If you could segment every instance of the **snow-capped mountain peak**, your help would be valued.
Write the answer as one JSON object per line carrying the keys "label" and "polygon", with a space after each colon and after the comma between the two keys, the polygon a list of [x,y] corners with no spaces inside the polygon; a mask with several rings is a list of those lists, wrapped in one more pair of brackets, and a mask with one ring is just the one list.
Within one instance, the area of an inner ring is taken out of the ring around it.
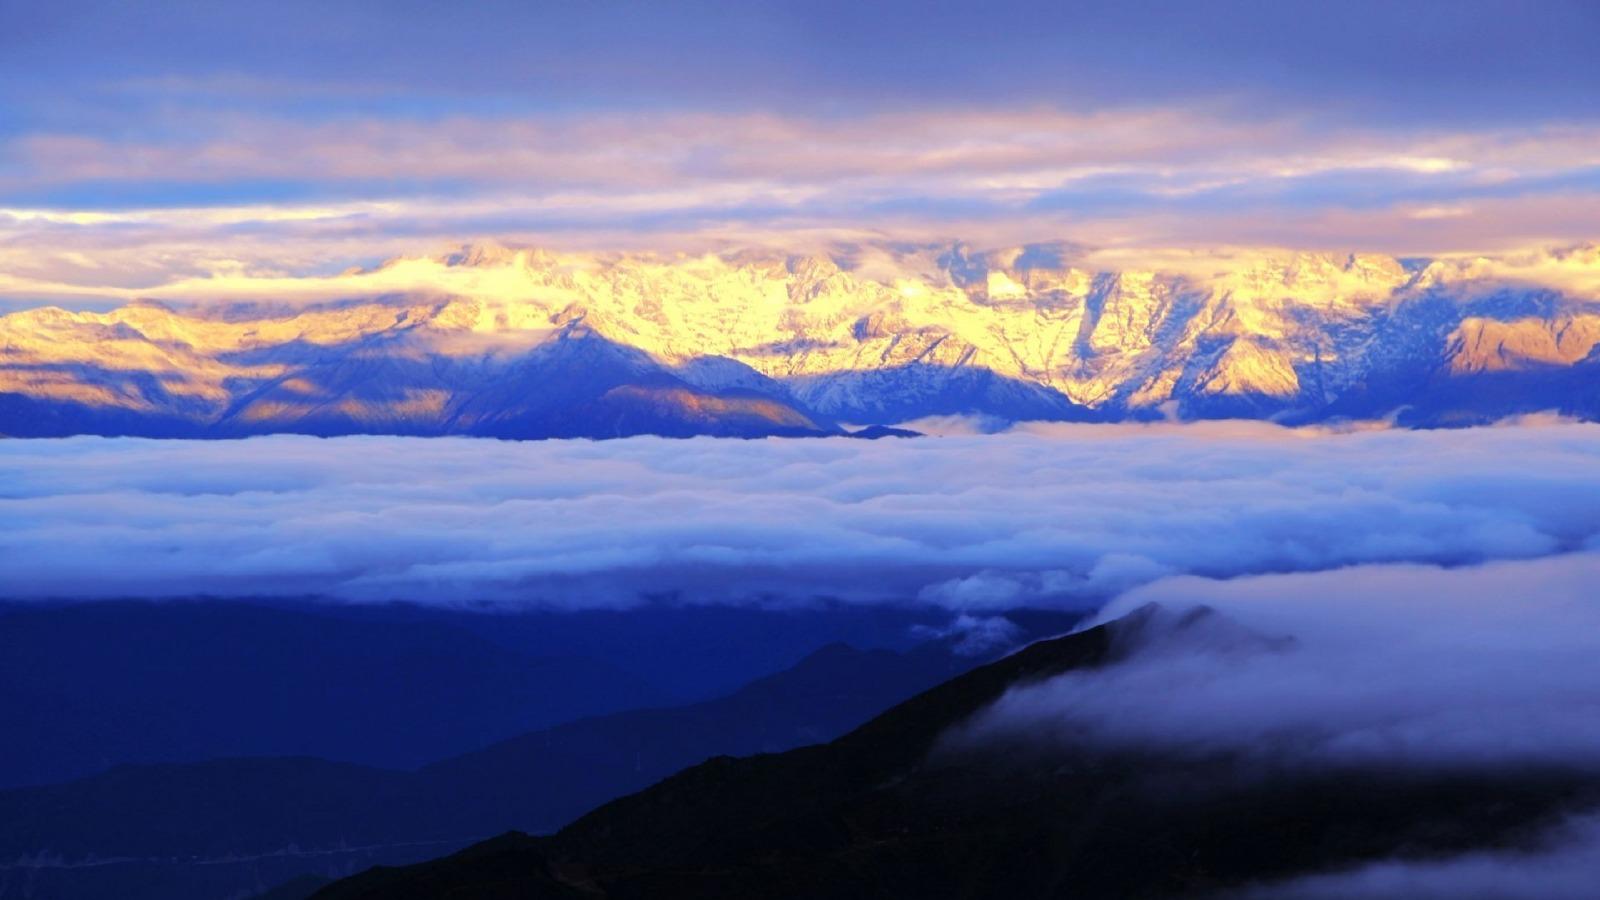
{"label": "snow-capped mountain peak", "polygon": [[[979,252],[965,245],[851,248],[818,255],[757,251],[709,255],[585,254],[478,243],[325,279],[278,279],[254,284],[247,303],[134,303],[105,313],[38,308],[0,318],[0,431],[14,434],[71,431],[399,430],[426,433],[611,433],[598,417],[622,415],[621,430],[716,430],[700,420],[728,412],[730,391],[782,406],[738,407],[759,433],[770,422],[825,431],[836,421],[885,422],[960,411],[1008,417],[1120,418],[1165,415],[1381,416],[1408,407],[1419,421],[1451,421],[1548,408],[1591,415],[1600,317],[1600,249],[1592,245],[1502,257],[1454,258],[1410,265],[1386,256],[1235,250],[1174,255],[1147,266],[1108,268],[1078,247],[1034,245]],[[1493,401],[1471,399],[1480,388],[1492,388]]]}

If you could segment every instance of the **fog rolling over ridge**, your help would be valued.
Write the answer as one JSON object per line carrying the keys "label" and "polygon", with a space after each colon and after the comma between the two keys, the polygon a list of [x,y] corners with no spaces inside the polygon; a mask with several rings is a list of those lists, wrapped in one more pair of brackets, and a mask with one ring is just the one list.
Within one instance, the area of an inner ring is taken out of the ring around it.
{"label": "fog rolling over ridge", "polygon": [[105,313],[35,307],[0,317],[0,433],[22,436],[89,434],[214,438],[268,433],[474,435],[514,438],[721,435],[836,435],[843,424],[894,423],[934,415],[1097,421],[1242,417],[1294,422],[1386,418],[1405,425],[1466,425],[1537,411],[1600,418],[1600,248],[1590,244],[1494,256],[1404,260],[1388,256],[1226,248],[1150,254],[1123,264],[1062,243],[980,251],[961,244],[844,244],[828,252],[794,253],[768,249],[699,256],[557,253],[484,244],[433,257],[405,257],[335,276],[221,276],[114,294],[130,303]]}
{"label": "fog rolling over ridge", "polygon": [[[980,617],[1027,605],[1087,609],[1129,588],[1179,573],[1218,577],[1405,561],[1458,565],[1499,558],[1529,558],[1595,547],[1600,531],[1600,425],[1562,423],[1453,431],[1327,432],[1246,422],[1192,426],[1040,425],[1002,433],[874,442],[842,439],[739,441],[713,439],[525,442],[377,437],[325,439],[285,436],[194,443],[91,438],[0,442],[0,472],[9,473],[0,503],[2,596],[17,600],[213,596],[318,596],[338,600],[624,609],[647,602],[786,605],[826,599],[860,603],[923,604]],[[82,565],[83,547],[94,547],[95,565]]]}
{"label": "fog rolling over ridge", "polygon": [[[1526,561],[1498,562],[1448,570],[1411,564],[1360,566],[1324,572],[1217,580],[1178,577],[1130,591],[1098,614],[1097,621],[1113,621],[1149,603],[1161,609],[1145,627],[1124,637],[1121,663],[1089,672],[1076,672],[1010,692],[953,740],[1063,741],[1184,754],[1238,756],[1246,768],[1399,766],[1436,767],[1600,765],[1600,602],[1592,589],[1600,579],[1600,554],[1589,552]],[[1211,612],[1210,625],[1178,627],[1197,608]]]}
{"label": "fog rolling over ridge", "polygon": [[[1024,756],[1082,750],[1226,763],[1240,784],[1287,778],[1411,772],[1416,777],[1555,772],[1600,777],[1600,555],[1590,553],[1448,570],[1416,565],[1362,566],[1320,573],[1248,577],[1228,581],[1176,578],[1129,592],[1098,615],[1105,622],[1157,605],[1142,628],[1123,632],[1115,663],[1017,687],[945,737],[946,753],[998,745]],[[1477,897],[1574,898],[1590,896],[1599,850],[1592,793],[1572,792],[1569,805],[1541,828],[1483,850],[1452,854],[1425,854],[1248,889],[1248,897]]]}

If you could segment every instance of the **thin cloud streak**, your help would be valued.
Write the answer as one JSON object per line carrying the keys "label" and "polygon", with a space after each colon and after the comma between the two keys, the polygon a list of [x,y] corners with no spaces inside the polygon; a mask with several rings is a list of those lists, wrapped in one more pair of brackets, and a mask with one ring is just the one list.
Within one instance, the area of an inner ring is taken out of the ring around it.
{"label": "thin cloud streak", "polygon": [[455,115],[439,120],[372,117],[317,122],[250,114],[176,113],[166,129],[133,137],[23,131],[0,144],[0,293],[12,299],[155,289],[172,280],[245,270],[283,275],[313,274],[466,241],[496,239],[572,249],[702,251],[761,243],[800,253],[826,242],[965,240],[988,246],[1055,240],[1120,251],[1258,244],[1320,250],[1436,255],[1580,242],[1600,233],[1600,134],[1582,124],[1550,124],[1534,132],[1330,129],[1298,117],[1242,117],[1222,109],[1130,108],[1084,113],[1039,107],[1025,109],[952,108],[828,117],[758,113],[551,114],[529,117]]}
{"label": "thin cloud streak", "polygon": [[3,147],[13,173],[0,180],[0,196],[49,196],[52,189],[90,183],[98,196],[116,196],[115,184],[164,184],[173,209],[198,205],[185,199],[184,185],[237,182],[236,193],[247,194],[259,183],[288,184],[335,199],[386,185],[389,196],[515,189],[529,196],[604,190],[624,195],[725,185],[730,188],[864,193],[863,200],[981,196],[1000,201],[1023,201],[1082,182],[1121,176],[1130,191],[1177,198],[1233,185],[1304,179],[1331,173],[1425,176],[1454,176],[1445,187],[1481,188],[1600,165],[1594,127],[1555,122],[1533,130],[1457,132],[1322,128],[1297,116],[1264,119],[1214,111],[1153,107],[1076,114],[1048,107],[1001,109],[955,108],[827,118],[765,114],[662,113],[426,119],[368,118],[319,123],[248,115],[177,117],[167,138],[114,139],[88,134],[34,132],[12,137]]}

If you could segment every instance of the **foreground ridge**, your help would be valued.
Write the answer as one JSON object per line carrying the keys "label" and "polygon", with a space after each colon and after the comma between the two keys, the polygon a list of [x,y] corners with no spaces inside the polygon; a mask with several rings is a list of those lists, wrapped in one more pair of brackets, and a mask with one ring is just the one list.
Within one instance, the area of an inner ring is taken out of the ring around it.
{"label": "foreground ridge", "polygon": [[[950,743],[940,737],[1013,688],[1070,671],[1110,664],[1158,618],[1159,609],[1147,606],[1120,621],[1035,645],[914,697],[833,743],[744,759],[715,758],[629,797],[604,805],[551,837],[508,834],[430,864],[368,871],[315,893],[318,900],[397,900],[427,897],[941,897],[1192,896],[1408,852],[1439,854],[1501,844],[1597,795],[1593,777],[1569,771],[1322,772],[1299,769],[1242,776],[1232,759],[1185,759],[1068,744],[1019,754],[1017,746]],[[1161,628],[1237,631],[1204,609],[1187,615],[1159,617]]]}

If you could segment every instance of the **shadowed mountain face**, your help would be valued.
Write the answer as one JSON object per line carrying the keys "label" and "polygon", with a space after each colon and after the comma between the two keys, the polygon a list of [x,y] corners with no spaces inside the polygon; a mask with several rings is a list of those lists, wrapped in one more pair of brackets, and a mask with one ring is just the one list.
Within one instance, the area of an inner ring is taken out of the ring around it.
{"label": "shadowed mountain face", "polygon": [[[313,755],[377,765],[410,766],[554,722],[668,700],[642,677],[597,658],[559,652],[533,655],[488,639],[453,621],[412,622],[225,603],[111,603],[53,608],[11,608],[0,615],[0,730],[29,740],[0,742],[0,775],[8,785],[43,783],[92,773],[120,763],[184,761],[236,755]],[[429,728],[417,728],[418,716],[427,717]]]}
{"label": "shadowed mountain face", "polygon": [[804,436],[842,433],[830,419],[805,410],[781,389],[766,392],[739,387],[701,389],[646,356],[573,324],[524,353],[508,358],[463,359],[410,347],[409,332],[367,334],[339,344],[278,346],[225,355],[225,361],[271,377],[229,377],[212,405],[185,394],[193,385],[186,372],[130,373],[92,367],[71,369],[65,377],[103,384],[117,399],[75,391],[50,400],[27,391],[0,393],[0,432],[20,437],[90,433],[166,437],[233,437],[284,432],[326,436],[351,434],[470,435],[505,438],[602,438],[646,434],[669,436]]}
{"label": "shadowed mountain face", "polygon": [[[91,775],[122,764],[194,762],[221,757],[306,756],[387,768],[412,768],[535,729],[626,709],[675,706],[725,696],[832,643],[908,652],[923,641],[918,632],[942,625],[949,616],[935,612],[826,604],[781,610],[663,604],[622,610],[467,610],[396,604],[262,603],[221,600],[0,605],[0,733],[28,735],[28,740],[0,741],[0,788],[44,784]],[[1029,634],[1049,633],[1071,617],[1034,612],[1017,618]]]}
{"label": "shadowed mountain face", "polygon": [[406,773],[306,758],[227,759],[198,763],[122,767],[68,784],[0,792],[0,860],[58,860],[62,865],[0,867],[0,885],[27,883],[52,898],[216,898],[311,872],[323,877],[383,862],[417,861],[508,828],[549,832],[598,804],[642,787],[714,755],[773,752],[832,738],[888,706],[972,665],[935,642],[905,654],[828,645],[783,672],[756,681],[726,697],[687,706],[642,710],[586,719],[531,733]]}
{"label": "shadowed mountain face", "polygon": [[1075,745],[1019,747],[941,742],[940,737],[1016,686],[1115,660],[1120,633],[1144,625],[1149,609],[1119,622],[1039,644],[919,695],[832,743],[765,756],[714,759],[636,794],[603,806],[547,839],[510,834],[432,863],[397,869],[376,869],[317,892],[322,900],[441,897],[931,897],[1194,896],[1405,852],[1426,856],[1508,844],[1595,799],[1600,788],[1591,774],[1559,769],[1330,770],[1246,767],[1230,757],[1176,757]]}
{"label": "shadowed mountain face", "polygon": [[647,257],[559,257],[539,252],[479,251],[391,263],[369,275],[414,280],[417,291],[295,308],[224,307],[184,311],[140,303],[103,314],[37,309],[0,317],[0,434],[31,436],[83,433],[216,438],[264,433],[478,435],[506,438],[611,437],[631,434],[752,436],[837,434],[840,422],[883,424],[948,413],[1008,419],[1109,420],[1158,418],[1271,417],[1293,422],[1394,416],[1404,425],[1459,425],[1543,410],[1600,418],[1600,308],[1591,296],[1600,264],[1593,247],[1526,259],[1405,265],[1391,258],[1262,252],[1194,262],[1189,273],[1073,269],[1058,253],[883,250],[869,267],[847,272],[829,258],[742,257],[668,261]]}

